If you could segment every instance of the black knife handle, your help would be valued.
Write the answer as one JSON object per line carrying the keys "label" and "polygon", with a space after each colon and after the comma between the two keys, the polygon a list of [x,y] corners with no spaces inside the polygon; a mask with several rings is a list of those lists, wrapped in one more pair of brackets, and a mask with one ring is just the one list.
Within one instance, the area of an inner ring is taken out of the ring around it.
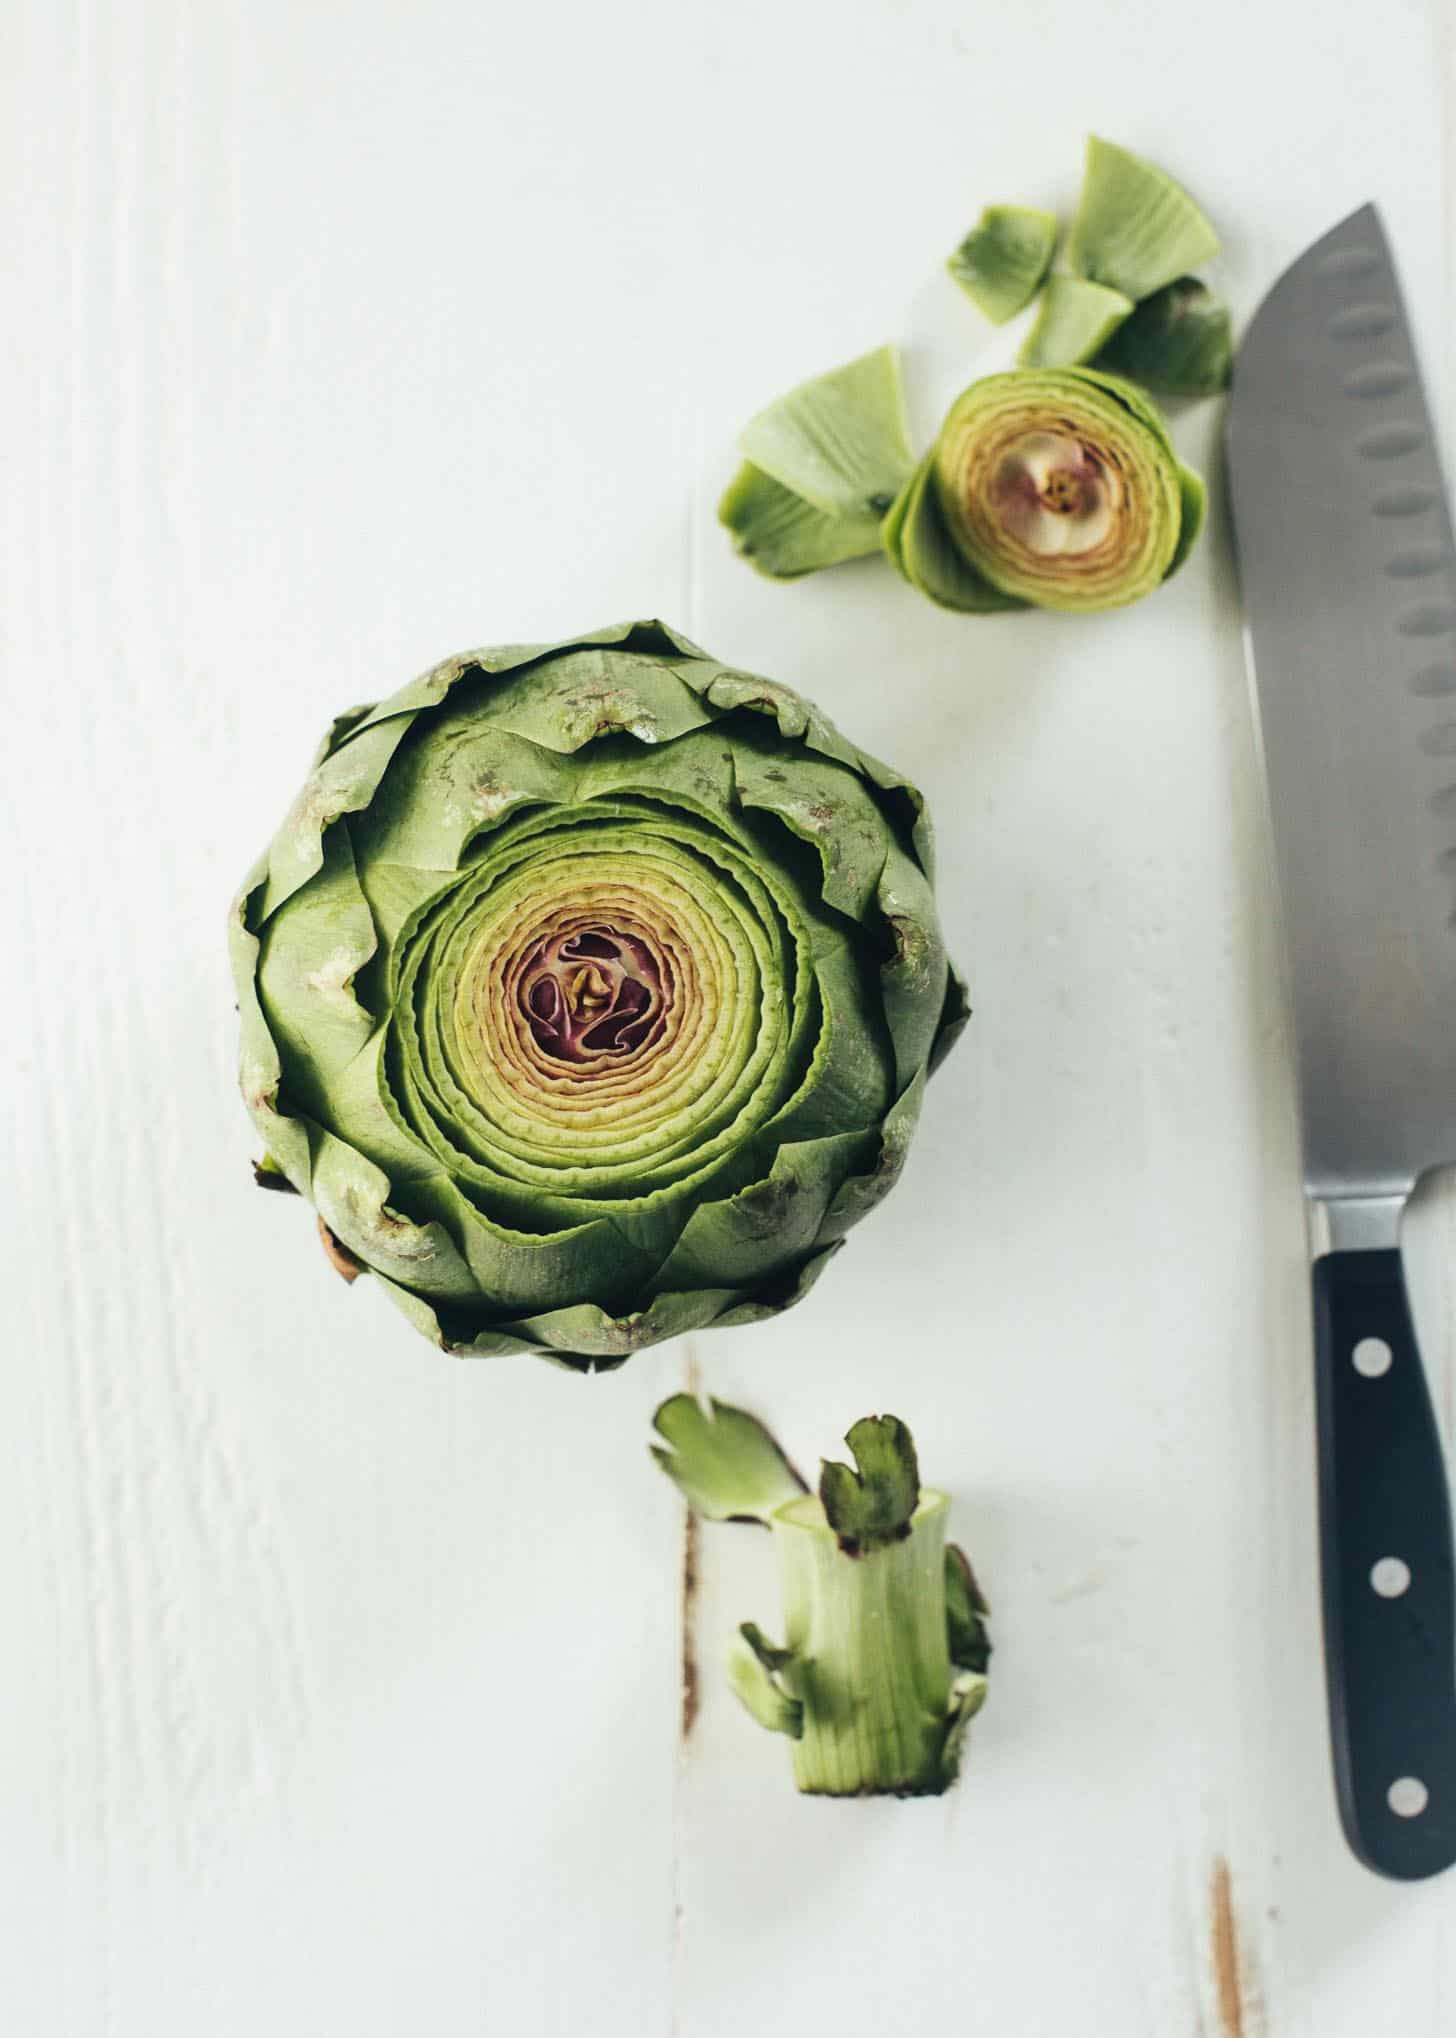
{"label": "black knife handle", "polygon": [[1399,1249],[1337,1251],[1316,1260],[1313,1272],[1316,1329],[1321,1553],[1326,1664],[1336,1788],[1342,1821],[1351,1848],[1368,1867],[1390,1877],[1419,1880],[1456,1862],[1456,1601],[1453,1597],[1452,1529],[1442,1450],[1411,1318]]}

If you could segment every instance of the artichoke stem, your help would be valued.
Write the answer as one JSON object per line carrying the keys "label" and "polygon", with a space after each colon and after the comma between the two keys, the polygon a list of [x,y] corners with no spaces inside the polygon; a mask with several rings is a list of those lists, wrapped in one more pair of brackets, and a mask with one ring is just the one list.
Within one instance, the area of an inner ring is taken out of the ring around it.
{"label": "artichoke stem", "polygon": [[806,1495],[777,1509],[770,1519],[780,1562],[787,1649],[794,1659],[784,1681],[803,1706],[801,1732],[791,1745],[795,1780],[800,1792],[838,1796],[939,1794],[954,1774],[946,1759],[952,1688],[944,1586],[946,1496],[925,1489],[903,1537],[851,1556],[841,1547],[817,1497]]}

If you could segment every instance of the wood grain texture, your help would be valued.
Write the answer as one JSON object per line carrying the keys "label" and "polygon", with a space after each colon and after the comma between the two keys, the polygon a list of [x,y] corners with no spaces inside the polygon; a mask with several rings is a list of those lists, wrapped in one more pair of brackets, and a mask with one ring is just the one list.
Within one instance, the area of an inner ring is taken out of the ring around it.
{"label": "wood grain texture", "polygon": [[[1094,12],[1047,0],[977,18],[940,0],[490,10],[463,3],[15,0],[0,93],[0,252],[14,307],[2,335],[0,860],[11,900],[0,1045],[11,1080],[3,1212],[8,1336],[0,1379],[0,1628],[11,1668],[0,1748],[0,2029],[33,2038],[391,2038],[406,2030],[699,2037],[905,2021],[1042,2038],[1228,2038],[1439,2038],[1455,2015],[1450,1888],[1386,1889],[1344,1854],[1328,1787],[1318,1643],[1308,1305],[1279,946],[1224,527],[1155,602],[1100,620],[942,617],[867,565],[783,590],[732,561],[711,513],[741,419],[791,380],[900,333],[922,433],[957,384],[1001,355],[936,265],[986,199],[1066,202],[1088,123],[1176,167],[1227,228],[1223,281],[1241,313],[1304,241],[1371,194],[1392,226],[1440,414],[1453,424],[1451,213],[1432,167],[1452,145],[1450,11],[1436,0],[1382,8],[1233,0],[1216,27],[1144,3]],[[904,1184],[794,1316],[696,1346],[705,1386],[758,1408],[809,1463],[870,1408],[906,1417],[993,1600],[998,1657],[962,1788],[938,1803],[844,1807],[794,1799],[783,1749],[739,1713],[716,1671],[731,1626],[776,1607],[768,1539],[706,1527],[690,1613],[699,1712],[681,1748],[683,1546],[677,1501],[644,1452],[650,1409],[683,1378],[682,1349],[586,1382],[526,1362],[452,1366],[325,1266],[307,1212],[250,1186],[221,939],[225,902],[292,791],[326,718],[467,644],[561,632],[661,612],[723,654],[797,684],[927,787],[938,815],[945,913],[978,1013],[944,1073]],[[1456,1410],[1456,1197],[1435,1184],[1412,1219],[1419,1306],[1449,1433]],[[1208,408],[1177,420],[1187,456],[1215,456]]]}

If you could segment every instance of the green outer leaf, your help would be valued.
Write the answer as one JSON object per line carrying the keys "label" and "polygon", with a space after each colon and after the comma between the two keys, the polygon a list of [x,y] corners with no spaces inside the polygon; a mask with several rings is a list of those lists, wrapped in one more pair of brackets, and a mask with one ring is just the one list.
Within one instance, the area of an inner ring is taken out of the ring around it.
{"label": "green outer leaf", "polygon": [[953,962],[948,962],[948,982],[939,1028],[928,1059],[928,1073],[933,1075],[965,1029],[972,1014],[968,986]]}
{"label": "green outer leaf", "polygon": [[959,1772],[967,1730],[971,1721],[982,1710],[988,1691],[988,1682],[984,1674],[964,1669],[952,1680],[944,1743],[941,1755],[941,1773],[944,1787],[954,1782]]}
{"label": "green outer leaf", "polygon": [[1057,219],[1049,212],[1017,205],[995,205],[986,207],[978,222],[947,261],[949,273],[989,319],[1000,325],[1016,315],[1031,301],[1051,264],[1057,237]]}
{"label": "green outer leaf", "polygon": [[1220,393],[1230,384],[1233,350],[1231,317],[1227,306],[1196,278],[1184,275],[1144,300],[1102,348],[1095,365],[1170,395],[1196,397]]}
{"label": "green outer leaf", "polygon": [[897,350],[888,344],[799,385],[752,418],[739,437],[743,452],[754,466],[819,510],[839,517],[883,514],[912,466]]}
{"label": "green outer leaf", "polygon": [[[623,624],[555,645],[508,646],[460,654],[445,661],[356,720],[359,710],[335,719],[321,748],[320,757],[272,841],[266,860],[266,883],[256,907],[260,917],[270,916],[321,866],[323,834],[342,816],[369,807],[395,753],[421,711],[439,706],[455,688],[483,674],[509,674],[542,663],[555,653],[576,651],[584,646],[619,646],[653,653],[704,658],[691,642],[656,621]],[[575,749],[602,732],[579,710],[572,728],[563,728],[558,748]]]}
{"label": "green outer leaf", "polygon": [[736,1327],[768,1320],[803,1299],[815,1285],[830,1261],[841,1248],[842,1240],[834,1239],[820,1246],[790,1267],[787,1277],[773,1286],[765,1286],[753,1297],[731,1296],[726,1305],[711,1320],[714,1328]]}
{"label": "green outer leaf", "polygon": [[771,1648],[752,1623],[743,1623],[730,1645],[725,1663],[731,1688],[759,1725],[797,1740],[803,1731],[803,1704],[785,1689],[783,1669],[794,1661],[792,1652]]}
{"label": "green outer leaf", "polygon": [[1023,366],[1049,368],[1074,365],[1092,358],[1135,309],[1131,300],[1119,292],[1081,277],[1052,276],[1043,294],[1037,320],[1018,357]]}
{"label": "green outer leaf", "polygon": [[845,1438],[856,1461],[857,1471],[837,1461],[822,1461],[819,1498],[842,1551],[858,1554],[904,1538],[921,1496],[915,1446],[906,1426],[894,1416],[865,1417],[852,1426]]}
{"label": "green outer leaf", "polygon": [[748,1412],[711,1398],[706,1408],[693,1394],[679,1393],[662,1402],[653,1419],[653,1427],[665,1445],[650,1445],[651,1455],[674,1482],[694,1512],[712,1520],[755,1520],[765,1524],[776,1508],[806,1490],[805,1484],[767,1428]]}
{"label": "green outer leaf", "polygon": [[923,1099],[927,1073],[921,1070],[886,1115],[880,1137],[878,1152],[868,1170],[848,1176],[831,1200],[817,1236],[820,1243],[838,1239],[880,1203],[898,1181],[903,1170]]}
{"label": "green outer leaf", "polygon": [[1142,158],[1094,135],[1089,137],[1082,194],[1069,237],[1067,255],[1072,272],[1118,291],[1137,302],[1218,254],[1220,244],[1214,228],[1187,193],[1166,174]]}
{"label": "green outer leaf", "polygon": [[1077,380],[1084,385],[1094,387],[1112,397],[1152,434],[1169,456],[1175,452],[1166,419],[1155,401],[1142,389],[1128,380],[1092,366],[1082,366],[1075,371]]}
{"label": "green outer leaf", "polygon": [[945,1552],[945,1591],[948,1644],[951,1661],[962,1668],[985,1673],[991,1650],[984,1619],[989,1611],[964,1551],[954,1544],[947,1544]]}
{"label": "green outer leaf", "polygon": [[788,580],[879,551],[879,520],[871,511],[843,516],[819,509],[746,460],[742,463],[718,504],[718,520],[731,532],[737,553],[767,577]]}
{"label": "green outer leaf", "polygon": [[1180,464],[1178,474],[1182,511],[1178,545],[1164,576],[1166,580],[1179,570],[1191,553],[1205,522],[1207,497],[1206,485],[1196,472]]}
{"label": "green outer leaf", "polygon": [[679,1239],[656,1276],[668,1289],[697,1287],[724,1280],[748,1289],[770,1278],[787,1256],[810,1252],[817,1244],[833,1197],[846,1180],[872,1164],[873,1134],[854,1132],[780,1146],[768,1175],[725,1199],[699,1204],[686,1220]]}
{"label": "green outer leaf", "polygon": [[943,513],[934,483],[935,450],[933,446],[916,468],[886,518],[883,535],[886,552],[892,564],[911,585],[942,607],[965,613],[987,614],[1024,608],[1029,604],[992,586],[957,546]]}

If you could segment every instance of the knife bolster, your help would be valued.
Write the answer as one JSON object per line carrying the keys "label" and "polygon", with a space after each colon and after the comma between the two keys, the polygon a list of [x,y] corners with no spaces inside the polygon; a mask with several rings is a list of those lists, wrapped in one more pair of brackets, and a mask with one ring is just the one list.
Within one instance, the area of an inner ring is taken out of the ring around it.
{"label": "knife bolster", "polygon": [[1309,1209],[1311,1259],[1317,1260],[1333,1252],[1390,1250],[1399,1246],[1401,1218],[1409,1193],[1409,1186],[1378,1196],[1311,1196]]}

